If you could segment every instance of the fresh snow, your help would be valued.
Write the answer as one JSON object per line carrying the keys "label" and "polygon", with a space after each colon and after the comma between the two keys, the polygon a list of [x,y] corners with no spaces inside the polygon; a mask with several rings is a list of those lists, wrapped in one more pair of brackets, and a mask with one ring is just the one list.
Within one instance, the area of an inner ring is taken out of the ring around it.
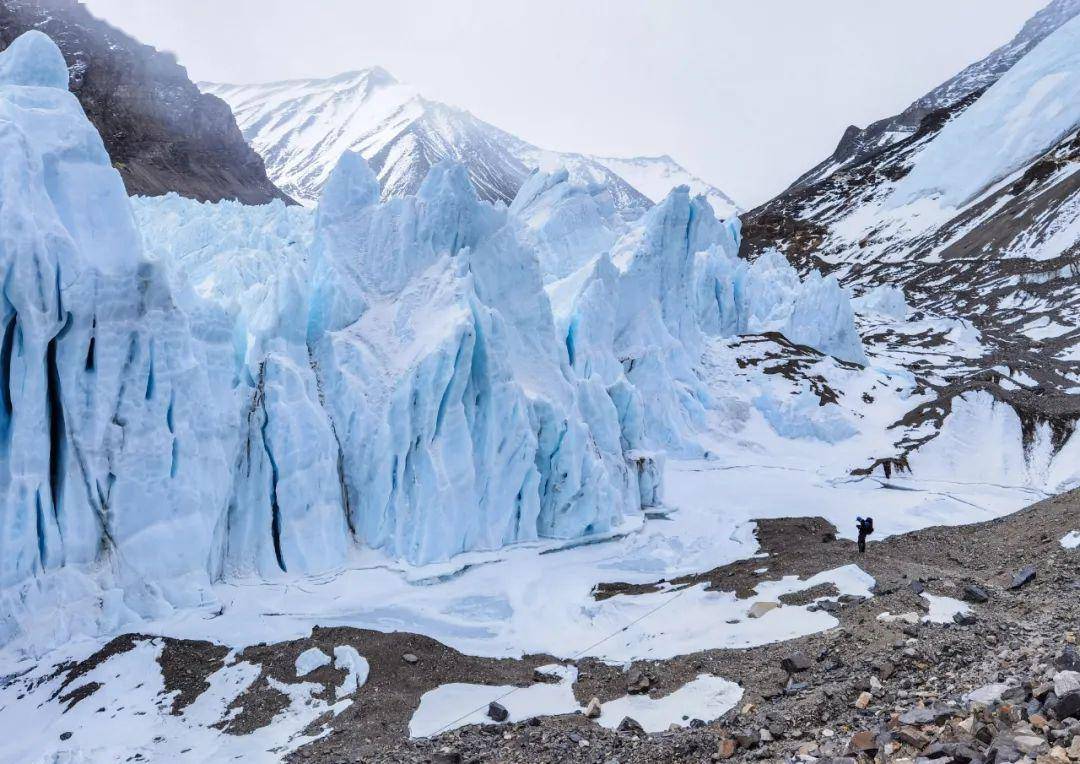
{"label": "fresh snow", "polygon": [[483,685],[463,683],[446,684],[424,693],[409,723],[409,732],[411,737],[430,737],[445,731],[472,724],[496,724],[487,714],[489,702],[497,701],[508,710],[508,722],[517,722],[536,717],[572,713],[580,709],[572,690],[578,674],[576,667],[554,664],[537,668],[538,672],[558,677],[557,682],[540,682],[524,687]]}
{"label": "fresh snow", "polygon": [[743,689],[733,682],[707,674],[700,674],[696,678],[669,694],[658,698],[653,698],[647,695],[627,695],[601,705],[601,715],[597,720],[601,725],[612,729],[616,728],[626,716],[638,722],[647,733],[666,731],[672,723],[686,726],[688,718],[711,722],[733,708],[743,695]]}
{"label": "fresh snow", "polygon": [[[410,736],[427,737],[466,725],[495,723],[487,715],[488,704],[496,700],[509,711],[508,721],[517,722],[534,717],[576,713],[583,710],[575,698],[572,687],[577,677],[577,669],[554,664],[537,670],[560,677],[557,683],[537,683],[527,687],[495,686],[460,683],[446,684],[425,693],[409,724]],[[645,695],[627,695],[601,704],[601,714],[594,722],[614,730],[627,715],[640,723],[646,732],[666,731],[671,724],[685,725],[688,719],[715,720],[732,708],[743,695],[742,688],[730,681],[707,674],[702,674],[666,696],[655,698]]]}
{"label": "fresh snow", "polygon": [[955,615],[970,612],[970,605],[960,600],[945,596],[932,594],[925,592],[921,595],[928,602],[929,610],[923,620],[934,623],[952,623]]}
{"label": "fresh snow", "polygon": [[722,219],[734,215],[739,209],[724,193],[697,177],[669,157],[607,158],[544,150],[479,119],[468,112],[426,98],[413,87],[397,82],[386,70],[376,67],[325,78],[246,85],[200,83],[200,88],[225,100],[231,107],[244,136],[265,161],[269,177],[281,188],[303,204],[314,205],[339,158],[348,150],[361,154],[375,170],[384,200],[415,194],[431,166],[444,159],[463,163],[481,200],[511,202],[533,169],[550,172],[566,168],[577,183],[605,188],[613,205],[628,218],[638,217],[652,202],[661,202],[673,188],[687,184],[694,195],[704,194]]}
{"label": "fresh snow", "polygon": [[692,195],[704,195],[720,219],[725,219],[738,214],[742,211],[734,201],[720,190],[692,174],[668,155],[653,157],[641,157],[625,158],[596,156],[592,158],[621,177],[656,203],[662,201],[672,189],[683,185],[688,186]]}
{"label": "fresh snow", "polygon": [[897,186],[893,196],[894,204],[902,204],[932,192],[940,192],[942,205],[959,207],[994,183],[1025,165],[1080,124],[1080,16],[1076,16],[1052,33],[1012,67],[971,106],[943,128],[937,137],[918,158],[912,170]]}
{"label": "fresh snow", "polygon": [[133,649],[109,658],[68,687],[67,692],[96,683],[100,685],[89,700],[71,705],[53,701],[65,674],[48,673],[19,701],[5,697],[0,706],[4,729],[21,732],[0,737],[0,760],[7,762],[98,762],[130,760],[134,754],[147,761],[220,761],[259,762],[278,761],[293,750],[319,736],[306,734],[307,728],[325,713],[340,712],[349,699],[332,706],[311,696],[322,687],[313,683],[277,684],[289,701],[268,725],[249,734],[227,734],[213,726],[232,716],[229,705],[250,687],[260,674],[257,666],[243,662],[230,662],[208,678],[209,688],[179,714],[173,714],[158,658],[164,645],[159,641],[138,643]]}

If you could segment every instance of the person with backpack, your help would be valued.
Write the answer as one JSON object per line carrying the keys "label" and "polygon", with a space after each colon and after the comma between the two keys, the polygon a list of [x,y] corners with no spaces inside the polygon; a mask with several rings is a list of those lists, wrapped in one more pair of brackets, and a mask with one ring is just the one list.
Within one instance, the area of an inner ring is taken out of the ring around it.
{"label": "person with backpack", "polygon": [[873,523],[873,519],[869,517],[865,518],[857,517],[858,539],[859,554],[865,554],[866,544],[866,538],[873,533],[874,529]]}

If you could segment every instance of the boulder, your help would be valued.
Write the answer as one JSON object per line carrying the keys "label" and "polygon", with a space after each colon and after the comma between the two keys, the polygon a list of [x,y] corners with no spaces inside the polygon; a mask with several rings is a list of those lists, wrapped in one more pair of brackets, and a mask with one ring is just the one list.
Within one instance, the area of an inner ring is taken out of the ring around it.
{"label": "boulder", "polygon": [[949,707],[941,705],[926,707],[916,707],[908,710],[899,717],[900,724],[907,725],[939,724],[953,715],[953,711]]}
{"label": "boulder", "polygon": [[651,685],[651,680],[641,669],[634,668],[627,674],[627,692],[631,694],[642,694],[647,693]]}
{"label": "boulder", "polygon": [[1018,590],[1029,583],[1037,577],[1036,569],[1034,565],[1028,565],[1016,572],[1013,576],[1012,581],[1008,588],[1011,590]]}
{"label": "boulder", "polygon": [[847,750],[848,755],[861,755],[874,756],[879,746],[876,735],[871,731],[862,731],[853,735],[849,743]]}
{"label": "boulder", "polygon": [[810,669],[812,664],[810,659],[804,652],[798,651],[789,655],[782,659],[781,666],[787,673],[791,674],[806,671]]}
{"label": "boulder", "polygon": [[1049,698],[1053,698],[1053,695],[1049,696],[1046,704],[1046,708],[1052,712],[1057,719],[1062,720],[1070,718],[1080,718],[1080,691],[1074,691],[1062,696],[1058,696],[1052,703]]}
{"label": "boulder", "polygon": [[1055,666],[1058,670],[1065,671],[1080,671],[1080,656],[1073,645],[1066,645],[1063,651],[1055,660]]}
{"label": "boulder", "polygon": [[903,726],[897,732],[897,739],[904,743],[920,750],[926,747],[930,742],[929,736],[923,733],[919,728],[912,726]]}
{"label": "boulder", "polygon": [[493,702],[488,705],[487,716],[493,720],[500,723],[507,721],[509,714],[508,710],[503,706],[497,702]]}
{"label": "boulder", "polygon": [[748,617],[753,618],[759,618],[772,610],[780,607],[780,604],[776,602],[761,601],[753,603],[748,612]]}
{"label": "boulder", "polygon": [[974,614],[964,611],[954,613],[952,619],[957,625],[966,626],[973,625],[978,621]]}
{"label": "boulder", "polygon": [[622,719],[617,728],[618,732],[634,734],[644,737],[646,733],[641,725],[637,721],[632,718],[627,716]]}
{"label": "boulder", "polygon": [[989,594],[982,587],[972,584],[965,587],[962,594],[963,599],[970,602],[982,604],[989,601]]}
{"label": "boulder", "polygon": [[1056,674],[1053,679],[1053,689],[1059,698],[1063,697],[1072,692],[1080,690],[1080,672],[1074,671],[1061,671]]}
{"label": "boulder", "polygon": [[602,712],[600,702],[597,697],[592,697],[589,702],[584,712],[586,718],[594,719],[599,717]]}

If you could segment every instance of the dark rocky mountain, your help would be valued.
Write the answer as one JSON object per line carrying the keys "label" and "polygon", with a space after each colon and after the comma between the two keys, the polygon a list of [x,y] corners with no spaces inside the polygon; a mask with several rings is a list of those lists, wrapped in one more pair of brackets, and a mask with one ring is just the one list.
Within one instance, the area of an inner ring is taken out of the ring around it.
{"label": "dark rocky mountain", "polygon": [[864,128],[849,125],[832,155],[808,171],[793,183],[792,189],[807,187],[841,169],[854,166],[915,133],[925,117],[938,110],[950,107],[966,97],[991,85],[1037,44],[1062,25],[1080,12],[1080,0],[1054,0],[1032,17],[1011,41],[965,69],[918,99],[899,114],[879,120]]}
{"label": "dark rocky mountain", "polygon": [[37,29],[49,35],[59,46],[69,66],[71,88],[102,137],[115,167],[120,171],[129,194],[160,195],[171,191],[203,201],[230,199],[257,205],[276,198],[289,199],[268,179],[262,160],[245,142],[227,104],[215,96],[201,93],[172,55],[143,44],[91,14],[82,4],[71,0],[0,0],[0,50],[29,29]]}

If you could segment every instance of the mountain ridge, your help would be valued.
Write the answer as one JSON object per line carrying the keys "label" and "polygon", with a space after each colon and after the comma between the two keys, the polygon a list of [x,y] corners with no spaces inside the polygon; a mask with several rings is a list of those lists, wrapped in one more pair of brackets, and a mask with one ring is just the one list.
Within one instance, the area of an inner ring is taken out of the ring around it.
{"label": "mountain ridge", "polygon": [[788,190],[806,187],[824,179],[837,170],[852,167],[917,131],[922,120],[933,112],[952,106],[967,96],[988,87],[1047,36],[1080,12],[1080,0],[1053,0],[1024,24],[1020,31],[1008,42],[923,95],[898,114],[878,120],[863,128],[849,126],[832,154],[796,179]]}
{"label": "mountain ridge", "polygon": [[173,191],[204,202],[231,199],[257,205],[276,199],[292,201],[269,181],[261,158],[245,143],[228,106],[215,96],[200,93],[173,56],[138,41],[94,15],[81,3],[61,0],[1,0],[0,5],[0,50],[26,31],[36,29],[48,34],[60,47],[69,70],[71,87],[104,142],[114,166],[120,173],[129,194],[160,195]]}
{"label": "mountain ridge", "polygon": [[[546,150],[489,123],[460,108],[429,99],[413,87],[400,82],[386,69],[376,66],[322,78],[300,78],[248,85],[201,82],[200,87],[230,103],[246,139],[266,162],[270,174],[282,188],[305,203],[314,203],[338,156],[346,150],[358,150],[378,175],[384,199],[413,194],[432,165],[444,158],[466,163],[473,183],[484,201],[510,203],[532,170],[551,171],[564,164],[575,181],[603,184],[611,191],[614,204],[628,218],[636,217],[677,185],[686,184],[706,195],[720,216],[735,214],[739,207],[722,192],[665,157],[620,159]],[[614,165],[644,160],[649,164],[638,176],[649,180],[648,192],[621,175]],[[663,175],[672,176],[672,183],[663,189]]]}

